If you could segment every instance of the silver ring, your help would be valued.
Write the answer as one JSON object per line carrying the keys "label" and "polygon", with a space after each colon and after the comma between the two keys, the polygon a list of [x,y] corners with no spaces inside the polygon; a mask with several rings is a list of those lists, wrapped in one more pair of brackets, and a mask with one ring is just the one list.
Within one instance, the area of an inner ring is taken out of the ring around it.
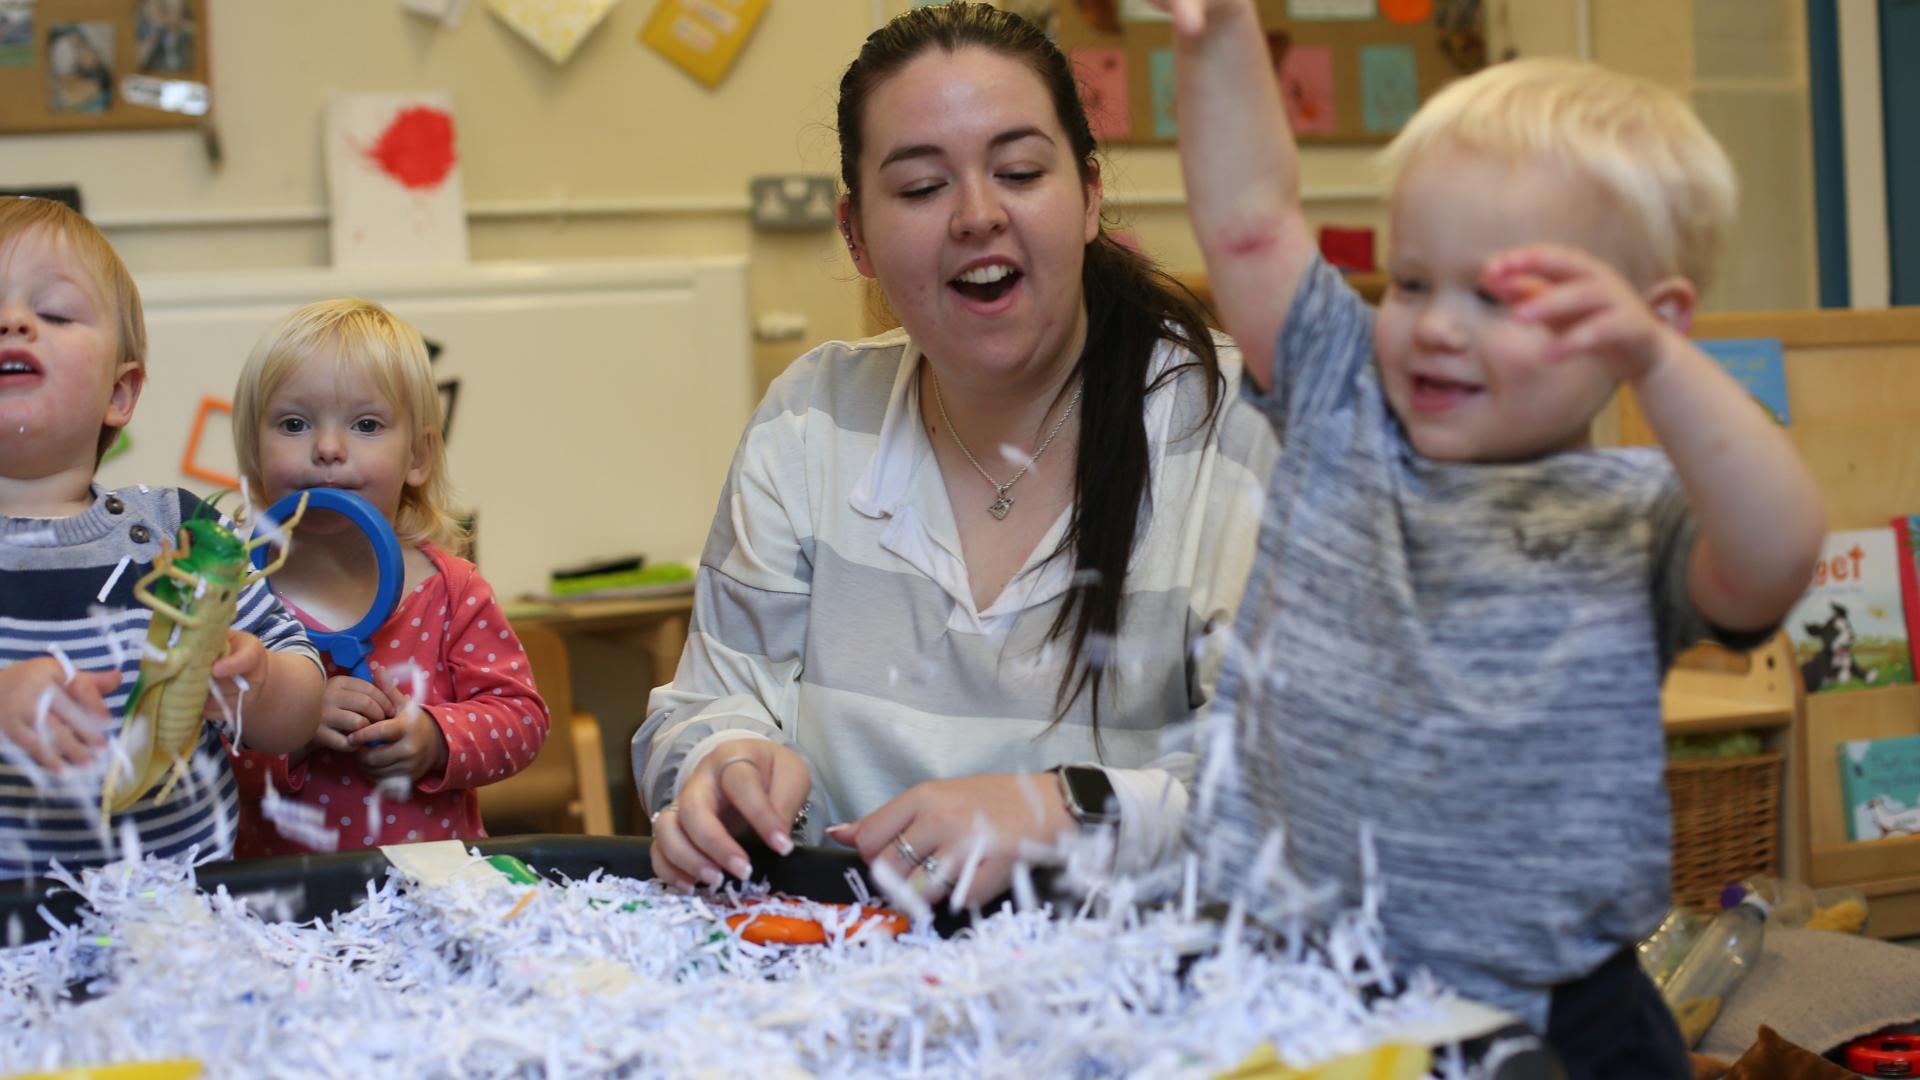
{"label": "silver ring", "polygon": [[677,804],[677,800],[672,800],[660,809],[652,813],[649,818],[649,825],[656,824],[659,819],[664,815],[670,812],[676,813],[680,810]]}
{"label": "silver ring", "polygon": [[734,755],[723,760],[716,769],[714,773],[716,780],[725,770],[733,764],[742,762],[755,763],[754,758],[747,755]]}
{"label": "silver ring", "polygon": [[928,881],[946,890],[951,891],[955,884],[937,872],[940,865],[937,856],[929,855],[919,864],[919,870]]}
{"label": "silver ring", "polygon": [[918,854],[902,833],[896,835],[893,842],[894,846],[905,862],[909,869],[920,866],[924,861]]}

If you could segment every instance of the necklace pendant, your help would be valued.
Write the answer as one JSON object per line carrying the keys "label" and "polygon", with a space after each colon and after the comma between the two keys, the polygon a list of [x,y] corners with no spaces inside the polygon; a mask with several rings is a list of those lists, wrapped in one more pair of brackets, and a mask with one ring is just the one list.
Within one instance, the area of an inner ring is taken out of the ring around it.
{"label": "necklace pendant", "polygon": [[1005,520],[1015,500],[1007,494],[1005,489],[1001,488],[995,501],[987,508],[996,520]]}

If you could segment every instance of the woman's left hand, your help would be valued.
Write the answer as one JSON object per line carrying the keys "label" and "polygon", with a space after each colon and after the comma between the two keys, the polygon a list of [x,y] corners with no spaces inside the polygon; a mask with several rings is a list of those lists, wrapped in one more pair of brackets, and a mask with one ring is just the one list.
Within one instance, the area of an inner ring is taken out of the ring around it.
{"label": "woman's left hand", "polygon": [[[974,905],[996,897],[1007,889],[1024,841],[1047,846],[1078,825],[1067,811],[1053,773],[990,774],[920,783],[861,819],[832,826],[825,832],[834,841],[856,848],[870,866],[883,860],[930,901],[937,901],[961,884],[967,886],[958,906]],[[977,847],[982,854],[968,881],[958,881]]]}

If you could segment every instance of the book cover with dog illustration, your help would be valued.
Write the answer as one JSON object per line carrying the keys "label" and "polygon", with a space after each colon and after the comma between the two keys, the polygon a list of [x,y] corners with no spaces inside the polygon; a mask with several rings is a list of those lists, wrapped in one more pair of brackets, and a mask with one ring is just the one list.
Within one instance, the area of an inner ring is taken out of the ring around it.
{"label": "book cover with dog illustration", "polygon": [[1912,683],[1914,666],[1902,593],[1900,561],[1904,554],[1891,527],[1829,533],[1810,589],[1787,617],[1786,628],[1793,642],[1808,694]]}
{"label": "book cover with dog illustration", "polygon": [[1920,735],[1841,742],[1837,748],[1849,840],[1874,840],[1920,833]]}

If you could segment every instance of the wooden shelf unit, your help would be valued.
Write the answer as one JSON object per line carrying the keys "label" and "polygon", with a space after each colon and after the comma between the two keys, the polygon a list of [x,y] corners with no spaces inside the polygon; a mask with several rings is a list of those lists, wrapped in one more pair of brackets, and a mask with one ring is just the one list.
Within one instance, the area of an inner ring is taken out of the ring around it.
{"label": "wooden shelf unit", "polygon": [[[1874,311],[1818,311],[1705,315],[1696,322],[1696,338],[1780,338],[1785,350],[1790,419],[1787,433],[1810,466],[1826,500],[1829,530],[1882,527],[1899,514],[1920,513],[1920,307]],[[1785,872],[1818,887],[1850,885],[1869,897],[1871,933],[1882,938],[1920,935],[1920,836],[1854,843],[1846,840],[1837,764],[1837,744],[1852,739],[1920,734],[1920,685],[1820,693],[1805,697],[1800,723],[1769,726],[1749,696],[1722,703],[1700,685],[1697,674],[1682,667],[1671,674],[1666,699],[1669,731],[1708,731],[1756,728],[1786,733],[1787,785],[1784,804]],[[1622,444],[1651,444],[1656,441],[1630,394],[1620,396],[1619,434]]]}

